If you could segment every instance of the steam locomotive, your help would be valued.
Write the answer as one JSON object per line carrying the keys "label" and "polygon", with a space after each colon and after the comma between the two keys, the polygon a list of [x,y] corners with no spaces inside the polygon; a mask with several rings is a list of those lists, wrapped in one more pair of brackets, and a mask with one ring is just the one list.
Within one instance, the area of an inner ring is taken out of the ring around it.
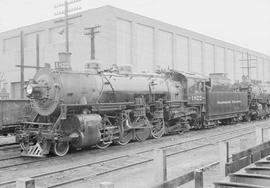
{"label": "steam locomotive", "polygon": [[249,111],[248,120],[252,120],[265,119],[269,117],[270,113],[270,87],[269,83],[264,83],[264,85],[261,81],[253,80],[248,80],[248,77],[244,76],[243,76],[242,80],[244,80],[240,83],[236,83],[234,84],[234,88],[238,91],[246,92],[248,96]]}
{"label": "steam locomotive", "polygon": [[251,99],[245,90],[239,84],[233,88],[224,74],[213,74],[207,77],[196,74],[182,72],[174,70],[161,71],[154,73],[132,73],[129,66],[115,66],[109,70],[100,70],[98,64],[89,63],[86,72],[79,72],[57,69],[53,70],[48,68],[39,70],[26,87],[26,92],[31,101],[32,107],[37,113],[36,117],[30,122],[24,122],[22,127],[17,132],[16,137],[21,146],[23,156],[44,156],[52,151],[55,155],[62,156],[66,155],[70,148],[81,148],[95,146],[103,149],[114,143],[125,145],[132,140],[143,141],[150,137],[158,139],[165,134],[177,133],[193,129],[215,126],[221,123],[229,123],[241,120],[248,120],[251,113],[249,109]]}

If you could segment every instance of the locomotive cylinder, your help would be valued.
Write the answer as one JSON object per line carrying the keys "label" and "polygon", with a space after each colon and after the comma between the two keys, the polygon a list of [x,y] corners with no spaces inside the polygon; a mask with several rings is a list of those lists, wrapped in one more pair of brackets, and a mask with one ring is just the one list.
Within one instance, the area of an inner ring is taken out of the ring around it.
{"label": "locomotive cylinder", "polygon": [[[78,129],[72,133],[70,134],[72,147],[77,148],[81,148],[93,145],[96,145],[100,140],[101,135],[99,129],[99,127],[101,123],[101,116],[96,114],[81,114],[79,115],[75,115],[73,118],[73,124],[72,126],[78,127]],[[66,121],[66,126],[69,126],[70,121]]]}

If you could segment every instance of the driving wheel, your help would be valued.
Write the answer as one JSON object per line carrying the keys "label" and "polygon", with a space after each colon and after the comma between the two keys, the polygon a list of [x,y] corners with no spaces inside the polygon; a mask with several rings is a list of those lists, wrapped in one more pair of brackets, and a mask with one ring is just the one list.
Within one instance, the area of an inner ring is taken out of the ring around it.
{"label": "driving wheel", "polygon": [[162,137],[165,132],[165,124],[163,119],[159,118],[160,119],[157,119],[153,121],[152,122],[152,126],[151,133],[152,137],[157,139]]}
{"label": "driving wheel", "polygon": [[125,145],[127,144],[132,140],[133,136],[132,130],[127,130],[127,129],[125,130],[124,126],[120,126],[119,135],[119,140],[117,140],[117,143],[120,145]]}

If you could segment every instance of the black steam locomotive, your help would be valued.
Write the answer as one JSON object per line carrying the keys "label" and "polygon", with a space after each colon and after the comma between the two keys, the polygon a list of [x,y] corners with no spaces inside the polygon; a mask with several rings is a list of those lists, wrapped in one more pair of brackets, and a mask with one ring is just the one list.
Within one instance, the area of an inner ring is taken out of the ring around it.
{"label": "black steam locomotive", "polygon": [[96,146],[103,149],[114,143],[124,145],[133,139],[143,141],[150,137],[159,138],[166,134],[183,132],[187,130],[215,126],[221,123],[227,123],[247,119],[251,113],[249,108],[253,102],[248,94],[248,92],[239,86],[232,86],[223,74],[212,74],[208,78],[196,74],[180,72],[174,70],[162,71],[155,73],[132,73],[128,66],[114,66],[111,70],[101,71],[96,64],[88,64],[87,72],[78,72],[67,70],[61,70],[43,69],[37,72],[26,88],[27,96],[31,99],[32,107],[38,113],[32,122],[24,122],[22,128],[17,131],[17,139],[21,146],[23,155],[30,156],[42,156],[47,154],[51,151],[60,156],[66,155],[70,148],[81,148],[91,146]]}
{"label": "black steam locomotive", "polygon": [[234,88],[238,91],[246,92],[248,96],[248,101],[249,109],[248,120],[254,120],[265,119],[269,117],[270,113],[270,87],[269,83],[264,83],[264,84],[260,81],[254,80],[250,80],[245,76],[243,76],[242,80],[244,80],[240,83],[236,83],[234,84]]}

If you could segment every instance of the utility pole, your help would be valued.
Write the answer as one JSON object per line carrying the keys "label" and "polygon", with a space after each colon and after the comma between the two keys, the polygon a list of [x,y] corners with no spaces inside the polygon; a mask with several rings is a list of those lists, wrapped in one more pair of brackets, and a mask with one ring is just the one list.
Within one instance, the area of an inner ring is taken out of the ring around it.
{"label": "utility pole", "polygon": [[245,67],[240,67],[243,69],[247,69],[247,76],[250,81],[251,79],[250,74],[250,70],[253,68],[258,68],[254,66],[251,66],[251,61],[256,60],[258,59],[252,59],[249,57],[249,53],[247,51],[247,59],[242,59],[239,61],[246,61],[247,62],[247,66]]}
{"label": "utility pole", "polygon": [[[25,49],[21,50],[21,61],[20,65],[17,65],[15,66],[21,68],[21,73],[25,74],[24,73],[24,69],[26,68],[30,68],[38,70],[37,71],[41,68],[45,68],[43,67],[41,67],[40,64],[40,51],[39,42],[40,44],[39,39],[39,34],[37,34],[36,37],[36,66],[26,65],[24,65],[24,50]],[[23,45],[22,35],[21,38],[21,49]],[[22,62],[23,60],[23,64]]]}
{"label": "utility pole", "polygon": [[66,53],[70,52],[69,51],[69,33],[68,18],[68,4],[67,0],[65,0],[65,10],[64,8],[65,12],[65,32],[66,30],[65,34],[66,33],[65,37],[66,35],[66,41],[65,39],[66,43],[65,45],[66,47]]}
{"label": "utility pole", "polygon": [[69,13],[77,11],[81,9],[81,7],[77,7],[71,8],[69,6],[78,2],[82,0],[73,0],[69,1],[65,0],[64,3],[59,4],[54,6],[56,8],[64,7],[64,10],[59,11],[55,13],[55,16],[60,15],[64,15],[64,19],[61,19],[54,22],[56,23],[63,22],[64,20],[65,24],[65,52],[68,53],[69,53],[69,20],[72,19],[79,17],[81,17],[81,15],[79,15],[71,17],[70,18]]}
{"label": "utility pole", "polygon": [[5,77],[5,73],[1,72],[0,73],[0,90],[1,90],[3,86],[1,85],[5,83],[3,82],[6,81]]}
{"label": "utility pole", "polygon": [[30,66],[24,65],[24,34],[22,30],[20,33],[20,65],[17,65],[15,66],[20,68],[20,96],[22,100],[24,97],[24,86],[25,82],[24,77],[24,69],[27,68],[34,68],[38,71],[40,67],[40,62],[39,45],[39,34],[36,35],[36,66]]}
{"label": "utility pole", "polygon": [[90,36],[91,42],[91,60],[95,60],[95,35],[98,33],[100,33],[100,27],[102,26],[97,25],[99,26],[89,27],[91,28],[86,28],[84,29],[88,31],[84,34]]}
{"label": "utility pole", "polygon": [[21,88],[20,86],[21,91],[20,96],[22,100],[24,97],[24,35],[22,30],[20,33],[20,55],[21,59],[20,62],[21,76],[20,74],[21,78],[20,80],[21,82]]}
{"label": "utility pole", "polygon": [[37,34],[36,37],[36,70],[38,71],[40,67],[40,57],[39,42],[39,34]]}
{"label": "utility pole", "polygon": [[9,98],[9,94],[7,93],[6,86],[7,83],[4,81],[6,81],[5,77],[5,73],[1,72],[0,73],[0,99],[7,99]]}

